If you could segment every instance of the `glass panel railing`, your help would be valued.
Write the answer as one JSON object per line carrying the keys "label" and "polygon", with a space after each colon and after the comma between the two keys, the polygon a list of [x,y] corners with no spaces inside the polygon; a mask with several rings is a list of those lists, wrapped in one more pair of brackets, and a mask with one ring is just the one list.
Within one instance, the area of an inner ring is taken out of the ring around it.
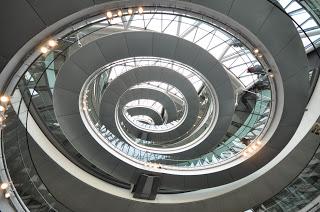
{"label": "glass panel railing", "polygon": [[[315,154],[310,162],[294,181],[292,182],[284,189],[276,195],[253,209],[254,211],[259,212],[277,212],[298,211],[302,209],[320,195],[320,148],[318,148]],[[319,137],[313,136],[314,139],[319,139],[320,131],[320,125],[318,122],[312,131]]]}
{"label": "glass panel railing", "polygon": [[[255,135],[259,134],[260,131],[264,129],[264,125],[266,124],[267,120],[268,112],[271,99],[271,94],[270,90],[264,90],[259,93],[255,94],[258,96],[257,102],[254,106],[252,113],[248,112],[249,115],[247,119],[245,119],[244,123],[239,123],[238,128],[232,137],[228,138],[224,143],[217,148],[206,154],[198,158],[191,158],[187,160],[177,160],[173,157],[161,155],[156,154],[143,151],[132,147],[126,142],[118,138],[103,126],[96,119],[96,126],[104,137],[113,145],[113,147],[130,156],[142,161],[147,162],[166,164],[166,163],[171,164],[176,161],[176,166],[189,167],[191,168],[204,166],[212,164],[214,162],[218,163],[223,160],[226,154],[235,155],[242,149],[247,145],[241,143],[242,138],[247,138],[251,140],[254,140]],[[199,135],[193,135],[196,137]]]}
{"label": "glass panel railing", "polygon": [[8,170],[17,192],[24,203],[31,212],[64,211],[70,211],[51,195],[38,173],[34,165],[32,157],[30,153],[30,142],[34,142],[32,137],[26,132],[25,128],[14,111],[12,107],[10,107],[7,112],[10,117],[7,122],[7,126],[3,131],[3,135],[2,139],[3,145],[3,152],[5,156]]}

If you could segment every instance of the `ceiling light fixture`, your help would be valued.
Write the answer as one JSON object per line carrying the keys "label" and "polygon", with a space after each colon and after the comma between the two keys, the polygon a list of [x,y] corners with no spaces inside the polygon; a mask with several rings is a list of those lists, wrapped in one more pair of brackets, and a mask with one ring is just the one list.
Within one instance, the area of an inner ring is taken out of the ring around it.
{"label": "ceiling light fixture", "polygon": [[4,103],[8,103],[10,100],[11,99],[7,96],[1,96],[0,99],[1,102]]}
{"label": "ceiling light fixture", "polygon": [[50,46],[52,48],[58,45],[57,41],[52,39],[51,38],[48,42],[48,46]]}
{"label": "ceiling light fixture", "polygon": [[123,14],[121,10],[118,10],[117,14],[120,18]]}
{"label": "ceiling light fixture", "polygon": [[249,153],[253,153],[254,151],[255,150],[251,147],[249,147],[248,150]]}
{"label": "ceiling light fixture", "polygon": [[252,145],[253,150],[255,150],[259,147],[255,144]]}
{"label": "ceiling light fixture", "polygon": [[5,112],[6,110],[6,108],[4,106],[0,105],[0,112]]}
{"label": "ceiling light fixture", "polygon": [[254,54],[258,54],[259,53],[259,49],[255,48],[253,51]]}
{"label": "ceiling light fixture", "polygon": [[9,192],[7,192],[5,194],[5,198],[7,199],[11,197],[9,196],[11,196]]}
{"label": "ceiling light fixture", "polygon": [[141,14],[142,14],[144,10],[142,9],[144,8],[140,7],[138,9],[138,13]]}
{"label": "ceiling light fixture", "polygon": [[40,52],[43,54],[45,54],[49,51],[48,48],[43,46],[43,47],[40,48]]}
{"label": "ceiling light fixture", "polygon": [[133,9],[129,8],[128,10],[128,14],[131,15],[133,14]]}
{"label": "ceiling light fixture", "polygon": [[0,188],[4,190],[8,188],[9,186],[9,184],[7,183],[2,183],[0,187]]}
{"label": "ceiling light fixture", "polygon": [[113,15],[111,11],[109,11],[105,14],[108,16],[106,17],[110,19],[114,16]]}

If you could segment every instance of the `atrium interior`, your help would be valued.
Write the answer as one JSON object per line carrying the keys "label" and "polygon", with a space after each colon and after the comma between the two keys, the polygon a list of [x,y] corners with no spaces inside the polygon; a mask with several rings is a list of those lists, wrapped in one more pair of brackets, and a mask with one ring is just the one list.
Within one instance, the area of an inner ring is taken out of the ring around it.
{"label": "atrium interior", "polygon": [[165,212],[169,211],[178,212],[320,212],[320,43],[320,0],[64,0],[4,0],[0,8],[0,142],[0,212]]}

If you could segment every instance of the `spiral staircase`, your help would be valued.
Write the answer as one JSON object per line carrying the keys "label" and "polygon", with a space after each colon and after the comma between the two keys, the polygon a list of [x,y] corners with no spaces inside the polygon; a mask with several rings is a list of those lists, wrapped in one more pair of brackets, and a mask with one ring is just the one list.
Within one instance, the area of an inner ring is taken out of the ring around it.
{"label": "spiral staircase", "polygon": [[0,24],[6,28],[1,40],[0,80],[1,174],[3,196],[0,200],[0,211],[116,211],[178,211],[281,211],[316,210],[311,203],[319,196],[316,173],[320,130],[319,119],[320,85],[318,81],[320,60],[318,49],[320,38],[319,18],[316,3],[281,0],[218,0],[182,1],[160,0],[113,1],[97,0],[43,1],[16,0],[6,2],[0,9]]}

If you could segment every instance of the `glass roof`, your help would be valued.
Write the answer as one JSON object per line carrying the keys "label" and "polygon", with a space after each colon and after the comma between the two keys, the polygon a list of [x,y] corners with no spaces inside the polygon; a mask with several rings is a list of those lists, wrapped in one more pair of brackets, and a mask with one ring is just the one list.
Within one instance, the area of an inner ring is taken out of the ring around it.
{"label": "glass roof", "polygon": [[211,24],[186,16],[181,16],[181,14],[170,14],[170,12],[160,12],[157,14],[148,14],[148,12],[141,14],[134,14],[128,17],[124,16],[120,17],[115,17],[110,20],[105,20],[96,24],[95,27],[104,27],[109,24],[112,27],[119,29],[142,30],[150,30],[172,35],[180,37],[190,41],[198,45],[206,50],[222,63],[225,67],[228,70],[237,77],[244,86],[247,86],[258,80],[257,75],[253,74],[247,73],[247,68],[260,64],[256,58],[251,52],[251,51],[232,35],[220,28]]}
{"label": "glass roof", "polygon": [[[312,50],[313,48],[312,44],[311,44],[310,40],[313,42],[316,47],[319,46],[320,42],[320,29],[318,24],[314,18],[302,5],[295,0],[278,0],[278,1],[286,12],[291,16],[291,18],[295,20],[298,25],[295,24],[302,40],[304,46],[306,50]],[[309,37],[310,41],[303,32],[304,30]],[[302,27],[303,31],[301,29]]]}
{"label": "glass roof", "polygon": [[[155,88],[169,95],[172,95],[180,98],[180,102],[181,101],[185,102],[183,94],[175,87],[169,84],[160,82],[153,81],[149,81],[149,82],[142,83],[133,87],[132,88],[132,89],[137,88],[144,88],[155,89]],[[196,82],[193,82],[193,84],[196,90],[197,90],[198,92],[203,84],[204,83],[200,80]],[[192,79],[190,78],[189,77],[190,82]]]}
{"label": "glass roof", "polygon": [[[148,66],[152,66],[165,67],[175,71],[184,76],[191,82],[197,91],[201,90],[203,83],[197,75],[193,74],[189,67],[185,65],[177,63],[167,59],[162,58],[142,57],[133,59],[129,60],[129,59],[114,66],[109,70],[110,72],[108,79],[108,82],[110,82],[122,74],[132,69],[139,67]],[[141,84],[142,86],[147,84],[167,90],[167,92],[173,95],[177,95],[179,98],[183,98],[182,94],[174,87],[168,84],[160,82],[148,82]]]}
{"label": "glass roof", "polygon": [[139,99],[130,102],[125,105],[124,109],[127,110],[130,108],[140,107],[151,108],[159,114],[161,114],[161,113],[163,109],[163,105],[160,103],[156,101],[149,99]]}

